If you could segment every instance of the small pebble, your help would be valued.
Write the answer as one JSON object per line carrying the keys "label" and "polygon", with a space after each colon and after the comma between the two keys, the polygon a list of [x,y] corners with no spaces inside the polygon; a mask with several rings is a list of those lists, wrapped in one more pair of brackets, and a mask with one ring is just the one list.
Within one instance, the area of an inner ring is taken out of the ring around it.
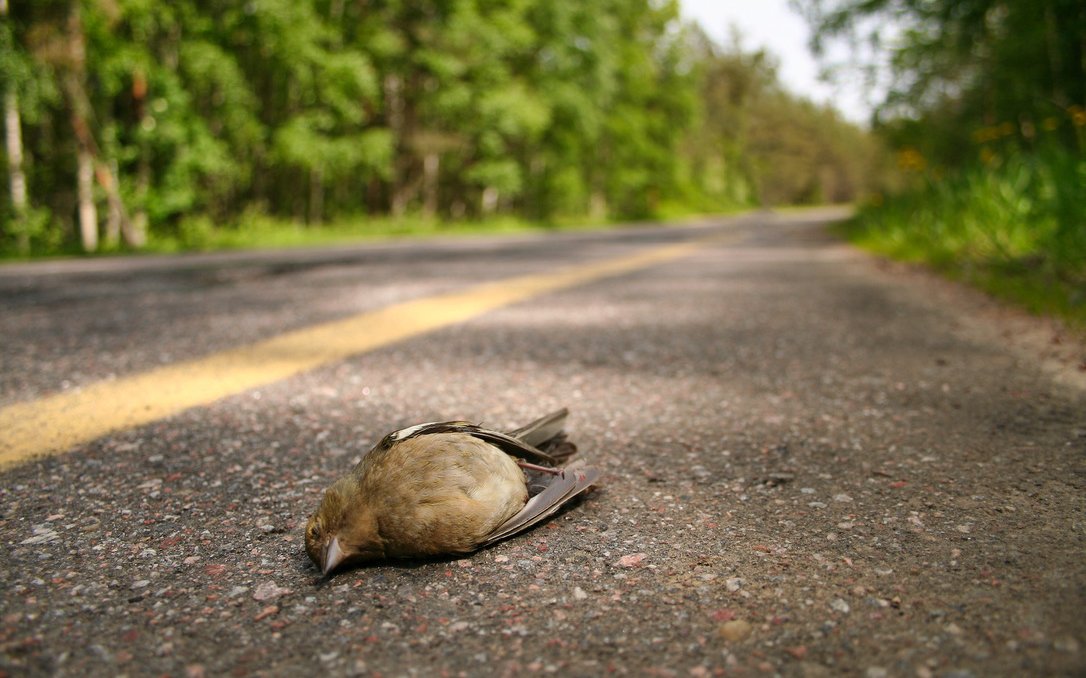
{"label": "small pebble", "polygon": [[640,566],[643,561],[647,557],[647,553],[638,553],[622,556],[615,564],[615,566],[623,568],[632,568]]}
{"label": "small pebble", "polygon": [[1056,650],[1070,654],[1077,654],[1080,650],[1080,643],[1075,637],[1064,637],[1054,641],[1053,645]]}
{"label": "small pebble", "polygon": [[258,601],[263,601],[275,599],[291,592],[289,589],[279,587],[274,581],[268,581],[259,585],[254,592],[253,598]]}
{"label": "small pebble", "polygon": [[32,527],[33,536],[21,541],[21,545],[37,545],[51,542],[59,539],[59,534],[49,526],[44,525]]}
{"label": "small pebble", "polygon": [[744,640],[752,634],[752,627],[750,623],[744,620],[732,620],[721,625],[718,630],[718,634],[725,640],[731,642],[736,642]]}

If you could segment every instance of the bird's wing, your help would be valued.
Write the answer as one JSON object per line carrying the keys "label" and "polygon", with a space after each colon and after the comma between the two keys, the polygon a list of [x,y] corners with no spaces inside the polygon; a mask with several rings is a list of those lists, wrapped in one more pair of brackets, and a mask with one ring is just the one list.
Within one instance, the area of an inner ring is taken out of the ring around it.
{"label": "bird's wing", "polygon": [[473,426],[468,422],[462,421],[446,421],[442,422],[427,422],[411,426],[389,433],[375,446],[379,449],[389,448],[394,443],[422,435],[460,431],[465,427]]}
{"label": "bird's wing", "polygon": [[556,465],[558,460],[553,456],[511,435],[491,430],[463,421],[449,421],[424,423],[398,430],[385,436],[376,446],[374,450],[386,450],[394,444],[408,439],[426,435],[445,433],[466,433],[493,445],[510,455],[533,462]]}
{"label": "bird's wing", "polygon": [[464,428],[462,431],[493,445],[510,455],[533,462],[556,466],[559,460],[554,456],[531,445],[518,438],[513,437],[507,434],[475,426]]}
{"label": "bird's wing", "polygon": [[495,529],[481,545],[488,545],[507,538],[528,529],[552,515],[563,505],[592,486],[598,480],[600,473],[598,469],[585,466],[582,461],[576,461],[563,468],[546,489],[530,499],[520,511]]}

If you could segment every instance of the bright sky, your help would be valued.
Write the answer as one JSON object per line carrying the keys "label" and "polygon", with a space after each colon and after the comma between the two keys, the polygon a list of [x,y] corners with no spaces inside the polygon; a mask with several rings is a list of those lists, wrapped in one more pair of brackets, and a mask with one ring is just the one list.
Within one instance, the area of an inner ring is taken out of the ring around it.
{"label": "bright sky", "polygon": [[791,91],[819,102],[831,101],[850,120],[866,123],[870,115],[870,108],[863,100],[862,93],[821,83],[818,79],[818,65],[808,49],[809,31],[803,18],[788,7],[788,0],[680,0],[684,17],[696,19],[709,35],[722,44],[729,43],[731,26],[737,26],[743,38],[743,47],[747,50],[763,48],[775,55],[780,64],[779,74],[784,85]]}

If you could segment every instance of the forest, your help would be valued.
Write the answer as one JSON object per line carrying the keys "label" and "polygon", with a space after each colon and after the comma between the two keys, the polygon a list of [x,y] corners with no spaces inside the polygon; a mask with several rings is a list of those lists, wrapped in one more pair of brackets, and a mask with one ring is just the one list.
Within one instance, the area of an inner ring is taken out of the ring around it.
{"label": "forest", "polygon": [[562,4],[543,0],[55,0],[0,2],[0,70],[5,112],[4,190],[0,199],[0,255],[11,257],[163,247],[199,247],[211,232],[244,230],[269,219],[306,225],[407,218],[451,224],[504,217],[544,224],[573,220],[625,220],[753,206],[853,201],[873,189],[884,164],[878,140],[829,109],[793,95],[781,87],[772,55],[744,48],[740,39],[721,46],[681,18],[675,0],[604,0]]}
{"label": "forest", "polygon": [[[874,114],[873,132],[894,151],[903,180],[894,191],[865,200],[848,230],[851,237],[879,252],[929,265],[1038,311],[1061,315],[1086,329],[1086,3],[1075,0],[792,0],[792,6],[806,15],[815,30],[815,45],[831,69],[885,91],[885,98]],[[851,47],[852,59],[830,59],[844,44]]]}

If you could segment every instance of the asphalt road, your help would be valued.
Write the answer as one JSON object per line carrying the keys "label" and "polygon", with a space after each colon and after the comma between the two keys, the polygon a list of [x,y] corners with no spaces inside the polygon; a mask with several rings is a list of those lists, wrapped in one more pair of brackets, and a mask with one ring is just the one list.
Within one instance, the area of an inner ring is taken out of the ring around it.
{"label": "asphalt road", "polygon": [[[0,409],[112,384],[126,385],[149,370],[200,360],[311,326],[528,274],[549,275],[686,241],[698,244],[681,256],[591,278],[156,420],[82,442],[60,454],[33,457],[0,470],[0,674],[14,675],[505,675],[821,675],[906,676],[1083,675],[1086,669],[1086,398],[1075,360],[1054,361],[1049,327],[993,311],[977,294],[871,259],[833,240],[824,227],[838,213],[760,214],[686,227],[378,245],[298,252],[68,262],[0,268]],[[573,410],[568,431],[586,459],[605,470],[602,487],[556,520],[466,559],[386,565],[348,571],[323,584],[303,553],[301,528],[323,489],[386,431],[422,421],[458,417],[510,429],[563,404]],[[1064,335],[1058,350],[1081,358],[1080,346]],[[129,401],[153,395],[106,390]]]}

